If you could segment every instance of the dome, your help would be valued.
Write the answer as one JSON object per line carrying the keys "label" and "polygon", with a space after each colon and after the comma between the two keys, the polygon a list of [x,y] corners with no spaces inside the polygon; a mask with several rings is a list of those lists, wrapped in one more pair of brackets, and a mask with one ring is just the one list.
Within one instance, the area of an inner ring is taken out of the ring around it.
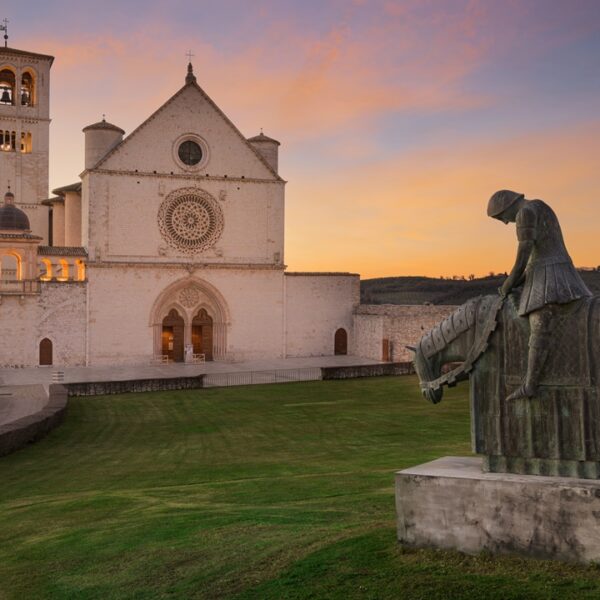
{"label": "dome", "polygon": [[261,133],[260,134],[250,138],[249,137],[247,141],[253,143],[268,142],[280,145],[280,142],[274,139],[267,136],[261,131]]}
{"label": "dome", "polygon": [[123,135],[125,134],[125,131],[119,127],[113,124],[108,122],[104,119],[101,121],[87,126],[81,131],[85,132],[91,130],[109,130],[118,132]]}
{"label": "dome", "polygon": [[30,231],[30,223],[28,217],[22,210],[11,204],[6,204],[0,208],[0,230],[15,230]]}
{"label": "dome", "polygon": [[11,230],[30,231],[30,223],[26,213],[14,205],[14,195],[9,189],[5,195],[4,200],[4,205],[0,207],[0,230]]}

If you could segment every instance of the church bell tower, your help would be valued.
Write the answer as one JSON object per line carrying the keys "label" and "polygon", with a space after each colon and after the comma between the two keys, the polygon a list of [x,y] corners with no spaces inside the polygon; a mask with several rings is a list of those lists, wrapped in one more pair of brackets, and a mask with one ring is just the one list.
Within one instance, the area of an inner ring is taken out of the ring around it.
{"label": "church bell tower", "polygon": [[48,197],[49,175],[49,104],[50,70],[54,57],[9,47],[5,21],[0,28],[5,31],[4,46],[0,47],[0,189],[11,188],[19,200],[19,206],[28,216],[33,234],[40,236],[48,244],[48,208],[40,203]]}

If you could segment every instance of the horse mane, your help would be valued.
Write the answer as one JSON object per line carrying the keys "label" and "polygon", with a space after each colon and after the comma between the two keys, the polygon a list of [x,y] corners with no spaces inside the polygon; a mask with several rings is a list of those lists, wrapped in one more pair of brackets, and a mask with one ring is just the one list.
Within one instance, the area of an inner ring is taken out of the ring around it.
{"label": "horse mane", "polygon": [[481,296],[469,300],[447,317],[439,324],[434,327],[431,331],[421,338],[419,345],[421,351],[425,358],[429,358],[443,350],[446,346],[460,335],[475,325],[478,307],[481,301]]}
{"label": "horse mane", "polygon": [[[452,386],[458,381],[467,376],[480,356],[484,353],[488,345],[490,337],[496,328],[498,317],[504,303],[504,298],[496,295],[478,296],[468,301],[460,307],[421,339],[415,354],[415,365],[421,381],[421,388],[424,394],[430,391],[440,390],[443,385]],[[463,362],[453,369],[433,379],[429,359],[441,351],[453,340],[473,326],[475,330],[475,336],[473,344]]]}

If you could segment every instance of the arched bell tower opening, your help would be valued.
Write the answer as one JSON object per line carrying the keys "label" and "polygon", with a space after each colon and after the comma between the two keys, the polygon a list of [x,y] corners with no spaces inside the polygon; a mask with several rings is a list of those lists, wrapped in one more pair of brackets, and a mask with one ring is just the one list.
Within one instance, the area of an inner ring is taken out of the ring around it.
{"label": "arched bell tower opening", "polygon": [[0,105],[15,105],[16,80],[16,72],[11,68],[7,67],[3,67],[0,70]]}
{"label": "arched bell tower opening", "polygon": [[[227,332],[230,319],[226,302],[218,290],[208,282],[194,278],[185,278],[168,286],[157,298],[152,308],[149,325],[153,327],[153,354],[156,359],[179,361],[192,360],[203,354],[205,360],[225,360],[227,350]],[[175,327],[172,321],[175,314],[178,318],[177,325],[182,332],[180,341],[175,329],[171,332],[170,327]],[[172,334],[173,356],[169,353],[169,341]]]}
{"label": "arched bell tower opening", "polygon": [[34,81],[35,83],[34,75],[31,70],[27,69],[22,74],[21,81],[21,85],[20,104],[23,106],[34,106],[35,98],[34,94],[35,90]]}

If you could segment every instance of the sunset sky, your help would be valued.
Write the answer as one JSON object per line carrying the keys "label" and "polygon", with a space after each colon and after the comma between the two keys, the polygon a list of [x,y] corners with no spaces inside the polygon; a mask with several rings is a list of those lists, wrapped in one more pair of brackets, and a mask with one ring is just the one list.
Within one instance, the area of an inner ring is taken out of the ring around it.
{"label": "sunset sky", "polygon": [[596,0],[407,0],[217,0],[38,1],[5,3],[0,18],[9,18],[10,46],[56,56],[52,72],[50,186],[72,183],[83,168],[83,127],[105,116],[128,133],[182,86],[189,48],[198,82],[247,137],[263,131],[280,141],[280,173],[286,181],[286,262],[291,270],[357,271],[363,276],[483,274],[511,269],[516,246],[514,226],[507,227],[486,217],[487,200],[496,189],[509,188],[549,202],[559,215],[569,250],[577,266],[600,266],[600,1]]}

